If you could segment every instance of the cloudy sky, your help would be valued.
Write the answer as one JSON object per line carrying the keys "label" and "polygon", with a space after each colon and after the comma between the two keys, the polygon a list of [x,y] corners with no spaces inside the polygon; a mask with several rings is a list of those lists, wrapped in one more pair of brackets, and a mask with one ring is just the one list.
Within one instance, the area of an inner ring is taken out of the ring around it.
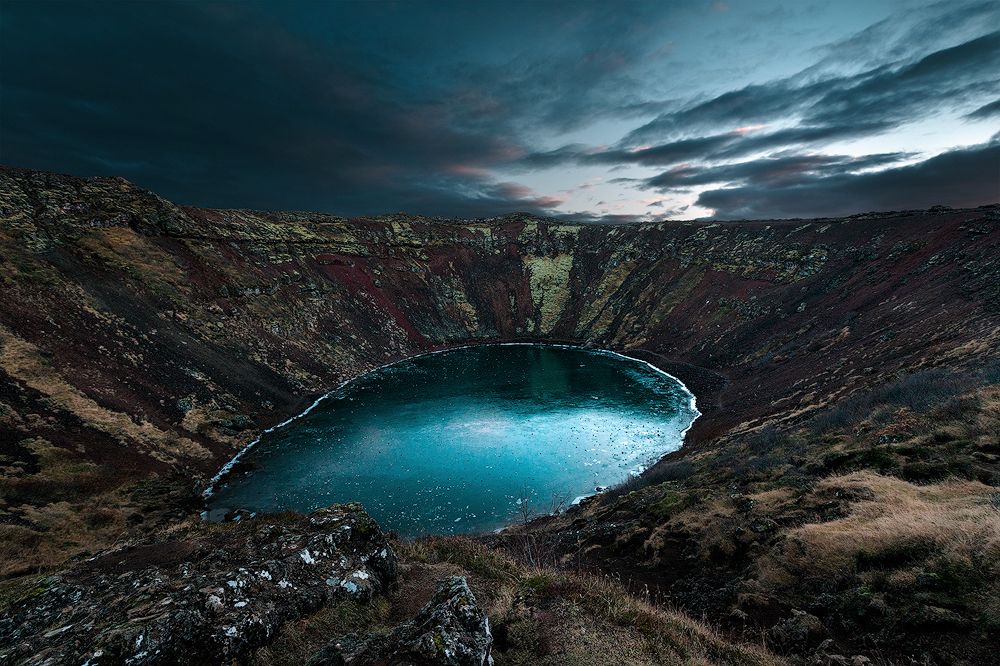
{"label": "cloudy sky", "polygon": [[453,2],[54,2],[6,0],[0,6],[0,164],[80,175],[119,175],[179,203],[202,206],[324,211],[347,216],[395,212],[475,218],[516,211],[598,222],[834,216],[874,210],[979,205],[1000,200],[1000,4],[995,0],[830,0],[769,0]]}

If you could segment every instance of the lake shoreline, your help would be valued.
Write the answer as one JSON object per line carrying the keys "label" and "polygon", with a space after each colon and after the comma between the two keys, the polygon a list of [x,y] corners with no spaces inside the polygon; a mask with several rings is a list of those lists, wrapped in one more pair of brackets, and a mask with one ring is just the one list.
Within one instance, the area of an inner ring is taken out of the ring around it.
{"label": "lake shoreline", "polygon": [[[410,461],[402,442],[433,446],[433,456],[455,461],[446,467],[467,479],[475,478],[511,497],[511,483],[522,477],[542,496],[562,488],[568,498],[583,497],[638,475],[684,444],[686,433],[701,415],[696,397],[680,379],[648,361],[611,350],[548,343],[516,342],[485,345],[463,345],[408,357],[358,375],[312,401],[306,410],[263,432],[224,466],[202,497],[209,506],[201,518],[215,521],[287,509],[304,510],[314,493],[335,502],[361,501],[377,512],[395,506],[391,513],[416,517],[423,503],[389,490],[390,503],[383,506],[385,488],[403,490],[398,483],[410,477],[434,484],[435,470],[416,460]],[[388,438],[389,450],[380,445],[378,455],[359,434],[374,425]],[[310,422],[268,438],[267,450],[255,452],[266,435],[311,414]],[[460,353],[454,360],[434,361],[397,371],[393,367],[446,353]],[[280,477],[301,466],[295,491]],[[454,533],[451,524],[421,530],[429,535]],[[478,427],[489,427],[471,448],[464,442]],[[453,522],[502,508],[491,501],[492,510],[482,506]],[[475,469],[486,470],[486,476],[459,470],[466,457]],[[448,405],[443,412],[419,407],[430,399],[427,405]],[[395,383],[421,366],[417,379]],[[491,416],[484,422],[479,414],[484,405]],[[372,392],[390,391],[372,403]],[[256,479],[243,478],[256,468]],[[503,352],[516,346],[526,351]],[[320,415],[312,411],[326,403]]]}

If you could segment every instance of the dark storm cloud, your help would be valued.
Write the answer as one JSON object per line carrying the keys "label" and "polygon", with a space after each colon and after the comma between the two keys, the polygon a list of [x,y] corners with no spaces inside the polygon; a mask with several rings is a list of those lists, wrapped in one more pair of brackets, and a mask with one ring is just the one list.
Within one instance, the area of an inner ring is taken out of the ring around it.
{"label": "dark storm cloud", "polygon": [[568,164],[575,165],[614,165],[631,163],[662,166],[694,158],[700,158],[713,154],[716,150],[733,142],[738,135],[726,134],[688,139],[652,147],[629,150],[617,149],[597,149],[581,144],[567,145],[551,151],[526,155],[518,161],[518,166],[536,169],[544,169]]}
{"label": "dark storm cloud", "polygon": [[812,124],[841,124],[879,121],[899,123],[910,120],[924,113],[964,102],[981,94],[997,90],[996,66],[1000,61],[1000,32],[995,32],[959,45],[933,53],[911,65],[896,69],[880,68],[832,86],[806,111],[805,120]]}
{"label": "dark storm cloud", "polygon": [[489,21],[499,21],[494,30],[505,38],[481,44],[480,50],[504,54],[493,62],[479,63],[464,57],[440,66],[454,88],[443,100],[456,122],[493,131],[503,130],[532,142],[543,136],[568,132],[585,127],[601,119],[625,120],[650,117],[676,106],[676,101],[649,99],[644,84],[650,68],[670,58],[671,48],[663,44],[662,35],[674,15],[705,7],[701,0],[687,0],[668,4],[660,2],[575,2],[479,3],[491,7],[511,6],[511,14],[490,15]]}
{"label": "dark storm cloud", "polygon": [[748,128],[726,133],[681,140],[649,147],[640,147],[629,150],[619,149],[598,150],[581,144],[567,145],[551,151],[526,155],[518,161],[518,165],[539,169],[568,164],[577,165],[615,165],[636,164],[648,166],[666,166],[694,160],[710,160],[731,159],[770,150],[782,150],[793,146],[800,147],[874,135],[892,127],[888,123],[811,127],[796,127],[768,133],[759,133],[761,128]]}
{"label": "dark storm cloud", "polygon": [[[692,160],[731,159],[763,151],[780,150],[876,135],[998,89],[996,67],[1000,60],[1000,33],[996,32],[931,54],[905,66],[882,65],[850,77],[835,76],[805,83],[797,76],[721,94],[712,99],[676,112],[664,114],[630,132],[615,149],[600,150],[577,144],[541,153],[526,154],[519,162],[528,168],[549,168],[558,164],[639,164],[664,166]],[[657,143],[665,137],[702,130],[710,133]],[[766,127],[794,120],[793,127],[768,132]],[[719,128],[730,128],[726,133],[711,133]]]}
{"label": "dark storm cloud", "polygon": [[[203,206],[322,210],[348,215],[399,211],[472,217],[519,210],[566,217],[567,199],[533,191],[512,176],[572,166],[607,172],[636,166],[668,169],[656,178],[630,179],[631,187],[661,190],[718,184],[773,186],[790,178],[843,177],[892,164],[833,156],[800,158],[833,142],[876,136],[946,110],[959,109],[970,122],[995,117],[997,95],[998,32],[975,38],[997,17],[995,2],[930,5],[916,22],[895,16],[847,39],[811,51],[818,60],[795,75],[666,100],[677,65],[674,38],[684,27],[723,16],[706,0],[679,2],[410,2],[272,3],[194,2],[5,2],[0,13],[0,157],[4,164],[85,175],[120,175],[175,201]],[[742,46],[760,49],[757,36],[799,11],[748,16]],[[580,144],[582,134],[601,121],[618,128],[607,146]],[[580,220],[614,222],[637,217],[580,211]],[[673,215],[683,208],[651,204],[650,211]],[[709,57],[695,47],[693,58]]]}
{"label": "dark storm cloud", "polygon": [[[716,218],[774,217],[837,214],[882,207],[908,208],[939,203],[961,205],[963,201],[980,203],[1000,200],[995,146],[952,151],[910,167],[888,168],[913,156],[902,153],[856,157],[806,154],[809,149],[839,141],[871,137],[998,92],[997,67],[1000,62],[1000,33],[995,32],[901,62],[880,63],[851,75],[814,71],[727,92],[684,109],[661,115],[629,133],[617,147],[600,149],[578,144],[524,156],[519,162],[527,168],[550,168],[556,165],[625,165],[674,167],[650,179],[621,178],[611,181],[666,193],[687,191],[696,186],[727,187],[702,193],[697,204],[716,209]],[[851,44],[838,45],[838,55],[859,50],[890,27],[875,26]],[[964,116],[973,121],[1000,115],[1000,102],[991,102]],[[957,27],[984,10],[981,5],[953,16],[951,23]],[[734,165],[731,160],[753,156],[757,158]],[[771,125],[787,125],[772,131]],[[947,163],[954,169],[938,169]]]}
{"label": "dark storm cloud", "polygon": [[590,211],[580,211],[555,215],[554,218],[575,222],[593,224],[613,225],[620,224],[627,224],[650,221],[646,216],[635,214],[601,214]]}
{"label": "dark storm cloud", "polygon": [[702,3],[612,5],[605,3],[306,3],[6,2],[2,16],[3,110],[2,156],[5,164],[87,175],[122,175],[171,199],[195,205],[318,209],[353,214],[405,209],[411,212],[483,215],[517,209],[540,212],[559,201],[499,182],[490,169],[517,160],[540,135],[572,130],[600,119],[648,117],[668,108],[669,103],[645,98],[637,71],[664,55],[656,29],[671,12]]}
{"label": "dark storm cloud", "polygon": [[787,158],[791,176],[784,176],[780,165],[761,165],[755,170],[753,165],[743,165],[747,174],[731,174],[744,179],[740,186],[702,192],[697,204],[715,210],[714,219],[738,219],[835,216],[873,210],[889,210],[925,208],[935,205],[973,206],[996,202],[1000,197],[1000,141],[995,137],[989,144],[944,153],[916,164],[873,172],[856,172],[850,160],[825,158],[813,163],[807,157]]}
{"label": "dark storm cloud", "polygon": [[882,20],[846,38],[812,49],[822,58],[802,73],[808,76],[816,76],[819,72],[869,69],[885,62],[903,62],[918,59],[924,54],[946,48],[967,40],[969,34],[982,33],[986,26],[996,26],[996,4],[992,0],[976,3],[961,3],[945,0],[925,7],[918,7]]}
{"label": "dark storm cloud", "polygon": [[[3,163],[87,175],[123,175],[170,198],[199,205],[274,208],[318,208],[352,215],[405,208],[413,212],[478,214],[544,206],[549,200],[495,182],[485,171],[490,165],[515,159],[523,151],[513,140],[470,123],[454,125],[439,102],[405,94],[407,76],[375,56],[359,58],[340,47],[310,40],[236,4],[134,3],[7,3],[3,15]],[[41,29],[48,39],[35,38]]]}
{"label": "dark storm cloud", "polygon": [[677,167],[644,182],[645,186],[665,190],[715,183],[747,182],[766,185],[772,188],[791,187],[813,181],[818,175],[827,178],[883,166],[901,161],[906,158],[905,154],[895,153],[857,157],[818,155],[785,155],[760,159],[755,161],[711,167]]}
{"label": "dark storm cloud", "polygon": [[996,100],[981,107],[970,113],[965,116],[967,119],[978,120],[983,120],[993,117],[1000,116],[1000,100]]}

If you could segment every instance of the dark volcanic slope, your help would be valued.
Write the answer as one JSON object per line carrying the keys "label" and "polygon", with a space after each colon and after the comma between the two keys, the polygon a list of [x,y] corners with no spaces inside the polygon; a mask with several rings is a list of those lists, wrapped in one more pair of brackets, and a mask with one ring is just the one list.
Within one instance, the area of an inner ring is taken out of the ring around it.
{"label": "dark volcanic slope", "polygon": [[705,414],[691,434],[692,443],[767,419],[795,421],[848,392],[922,366],[971,364],[1000,347],[1000,213],[993,207],[865,214],[839,219],[660,224],[596,227],[514,214],[474,221],[394,215],[348,219],[322,214],[200,209],[178,206],[121,179],[83,179],[4,167],[0,174],[0,343],[0,450],[7,475],[5,498],[8,523],[30,493],[23,487],[40,461],[55,470],[73,467],[103,479],[174,469],[210,476],[259,429],[280,421],[338,382],[377,365],[430,349],[478,341],[559,340],[635,352],[668,368],[691,385]]}

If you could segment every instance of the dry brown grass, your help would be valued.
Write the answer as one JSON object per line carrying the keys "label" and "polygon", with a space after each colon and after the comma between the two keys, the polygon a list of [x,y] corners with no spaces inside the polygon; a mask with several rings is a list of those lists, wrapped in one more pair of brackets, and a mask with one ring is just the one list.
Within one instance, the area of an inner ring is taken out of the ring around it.
{"label": "dry brown grass", "polygon": [[994,355],[1000,347],[1000,325],[987,334],[978,336],[969,342],[948,351],[943,354],[943,358],[948,359],[957,359],[959,360],[971,358],[978,362],[981,359]]}
{"label": "dry brown grass", "polygon": [[130,517],[135,511],[117,489],[130,480],[121,471],[96,465],[81,458],[79,454],[53,445],[43,438],[28,438],[20,443],[37,456],[40,469],[36,474],[0,476],[0,509],[14,520],[0,526],[0,578],[31,572],[46,571],[60,566],[70,557],[91,553],[110,546],[127,532]]}
{"label": "dry brown grass", "polygon": [[708,558],[710,553],[716,553],[721,556],[731,556],[735,551],[736,545],[731,538],[732,530],[743,521],[728,495],[719,495],[707,496],[674,514],[668,519],[656,525],[643,545],[652,566],[662,564],[661,552],[667,543],[679,532],[699,534],[699,554],[702,559]]}
{"label": "dry brown grass", "polygon": [[976,570],[988,589],[980,590],[996,597],[1000,589],[1000,511],[989,499],[996,489],[978,482],[953,479],[936,484],[919,486],[896,478],[865,471],[826,479],[816,484],[815,492],[834,492],[844,488],[855,493],[872,492],[872,500],[853,502],[848,516],[831,522],[805,525],[789,531],[787,537],[758,562],[759,574],[756,584],[766,590],[788,589],[806,577],[844,583],[853,581],[870,582],[887,571],[895,571],[895,583],[903,584],[918,573],[945,569]]}
{"label": "dry brown grass", "polygon": [[31,522],[32,528],[16,525],[0,525],[0,579],[38,572],[50,571],[64,565],[69,558],[87,556],[112,546],[128,534],[128,519],[132,511],[109,496],[105,501],[91,502],[57,502],[37,507],[24,507],[19,513],[26,520]]}
{"label": "dry brown grass", "polygon": [[108,227],[93,230],[78,241],[78,245],[91,253],[107,266],[126,272],[130,276],[164,295],[175,294],[179,291],[190,292],[188,269],[177,256],[169,254],[154,246],[150,239],[127,227]]}
{"label": "dry brown grass", "polygon": [[694,620],[673,609],[658,606],[628,593],[621,582],[613,578],[554,568],[526,566],[480,543],[460,538],[442,537],[403,542],[396,549],[404,561],[421,566],[447,566],[451,576],[456,568],[468,578],[498,635],[505,636],[503,649],[494,653],[496,664],[685,664],[778,664],[785,663],[760,646],[732,643],[706,624]]}
{"label": "dry brown grass", "polygon": [[367,604],[345,601],[323,609],[308,617],[286,623],[275,640],[255,653],[251,662],[255,666],[276,666],[280,664],[301,664],[313,653],[324,646],[333,637],[353,633],[387,633],[391,628],[385,624],[391,608],[389,601],[380,595]]}
{"label": "dry brown grass", "polygon": [[150,456],[165,462],[177,462],[177,458],[211,459],[212,453],[192,440],[161,429],[146,420],[136,423],[129,415],[104,408],[66,381],[38,350],[36,346],[21,339],[0,324],[0,366],[11,376],[22,380],[29,386],[43,393],[57,406],[77,415],[87,424],[117,438],[127,438],[137,442],[148,448]]}
{"label": "dry brown grass", "polygon": [[[42,438],[27,438],[19,443],[37,456],[39,470],[32,474],[5,474],[0,477],[0,513],[4,518],[0,528],[0,579],[32,573],[50,571],[65,566],[68,559],[87,556],[121,543],[126,539],[141,538],[151,525],[148,521],[159,517],[145,514],[146,510],[130,497],[130,492],[141,479],[141,473],[106,465],[97,465],[82,458],[80,453],[61,448]],[[158,502],[167,510],[168,502]]]}
{"label": "dry brown grass", "polygon": [[581,588],[580,603],[599,619],[621,627],[629,627],[645,634],[660,663],[697,664],[774,664],[783,662],[762,646],[744,643],[733,643],[722,636],[714,627],[694,619],[675,609],[654,605],[643,599],[628,594],[616,579],[602,576],[574,575],[562,584],[579,584]]}

